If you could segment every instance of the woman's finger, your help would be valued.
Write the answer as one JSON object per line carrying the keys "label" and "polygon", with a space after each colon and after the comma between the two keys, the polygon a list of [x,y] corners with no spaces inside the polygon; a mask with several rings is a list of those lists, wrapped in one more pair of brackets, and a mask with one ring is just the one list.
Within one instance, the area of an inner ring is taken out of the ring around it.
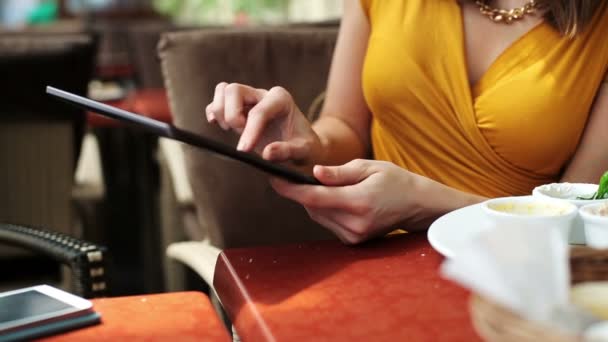
{"label": "woman's finger", "polygon": [[324,186],[306,185],[290,183],[281,179],[275,178],[271,178],[271,185],[277,193],[282,196],[297,202],[307,207],[316,208],[326,208],[350,210],[357,205],[357,200],[358,196],[352,187],[330,187]]}
{"label": "woman's finger", "polygon": [[213,123],[217,120],[215,120],[215,116],[212,109],[212,103],[208,104],[205,111],[206,118],[209,123]]}
{"label": "woman's finger", "polygon": [[343,243],[348,244],[354,244],[358,243],[362,241],[360,237],[346,229],[342,225],[326,215],[321,210],[313,209],[306,208],[309,215],[314,221],[320,224],[334,233]]}
{"label": "woman's finger", "polygon": [[313,168],[314,175],[318,180],[324,184],[331,186],[340,186],[351,185],[359,183],[375,172],[372,167],[373,163],[368,160],[358,159],[339,166],[324,166],[318,165]]}
{"label": "woman's finger", "polygon": [[303,139],[296,138],[289,141],[279,141],[271,143],[264,148],[262,152],[262,157],[267,160],[278,162],[292,161],[296,162],[301,161],[309,157],[311,153],[310,145]]}
{"label": "woman's finger", "polygon": [[224,92],[225,88],[228,84],[226,82],[222,82],[217,84],[215,89],[214,96],[212,103],[207,107],[207,118],[209,122],[217,121],[223,129],[224,128],[223,123],[224,119]]}
{"label": "woman's finger", "polygon": [[344,230],[348,232],[350,236],[354,236],[362,240],[368,236],[372,223],[365,219],[366,216],[343,210],[329,209],[319,209],[318,214],[323,216],[326,219],[337,224]]}
{"label": "woman's finger", "polygon": [[287,115],[292,104],[291,96],[285,89],[278,87],[274,87],[268,91],[262,99],[249,111],[246,124],[236,149],[243,151],[251,151],[259,141],[264,131],[272,120],[282,115]]}
{"label": "woman's finger", "polygon": [[247,113],[252,106],[259,102],[263,98],[264,94],[259,90],[252,87],[236,83],[233,83],[226,86],[224,92],[224,119],[227,126],[238,131],[242,131],[246,125],[247,117]]}

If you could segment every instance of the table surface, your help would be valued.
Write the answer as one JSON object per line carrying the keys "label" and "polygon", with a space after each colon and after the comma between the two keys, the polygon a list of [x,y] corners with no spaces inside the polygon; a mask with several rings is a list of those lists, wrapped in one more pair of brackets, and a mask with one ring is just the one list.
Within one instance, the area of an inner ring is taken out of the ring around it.
{"label": "table surface", "polygon": [[152,295],[121,297],[98,299],[93,300],[95,311],[101,314],[102,318],[101,324],[73,331],[47,338],[42,340],[49,342],[80,341],[200,341],[210,341],[227,342],[231,340],[223,324],[215,312],[208,299],[204,294],[195,292],[183,292]]}
{"label": "table surface", "polygon": [[289,245],[224,250],[216,266],[214,286],[241,339],[251,341],[274,340],[279,341],[308,340],[357,341],[361,340],[378,341],[477,341],[480,337],[474,332],[468,313],[468,291],[440,277],[438,270],[443,258],[429,246],[425,233],[392,236],[360,246],[350,247],[335,241],[314,242]]}

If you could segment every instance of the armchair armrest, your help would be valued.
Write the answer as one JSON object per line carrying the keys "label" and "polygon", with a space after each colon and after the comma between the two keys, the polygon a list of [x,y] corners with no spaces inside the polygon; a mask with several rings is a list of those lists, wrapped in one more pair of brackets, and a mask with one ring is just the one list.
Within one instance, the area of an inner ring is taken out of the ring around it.
{"label": "armchair armrest", "polygon": [[0,242],[6,243],[33,251],[49,257],[60,263],[67,265],[73,274],[74,290],[77,294],[86,298],[90,298],[103,296],[106,291],[106,267],[107,251],[105,247],[77,239],[61,233],[11,224],[0,223]]}

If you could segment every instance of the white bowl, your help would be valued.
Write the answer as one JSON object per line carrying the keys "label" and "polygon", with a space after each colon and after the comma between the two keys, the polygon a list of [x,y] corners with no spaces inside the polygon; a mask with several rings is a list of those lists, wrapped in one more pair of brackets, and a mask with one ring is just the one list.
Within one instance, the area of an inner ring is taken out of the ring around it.
{"label": "white bowl", "polygon": [[589,326],[584,332],[583,336],[583,340],[589,342],[597,342],[608,341],[608,321],[600,321]]}
{"label": "white bowl", "polygon": [[[604,203],[596,203],[583,206],[579,211],[579,213],[584,223],[587,244],[591,247],[598,248],[608,248],[608,202]],[[605,208],[604,213],[600,210]]]}
{"label": "white bowl", "polygon": [[[594,194],[598,188],[598,184],[578,183],[554,183],[535,187],[532,193],[534,197],[545,198],[560,200],[563,200],[575,205],[579,208],[585,205],[608,201],[606,200],[589,200],[577,199],[577,197],[588,197]],[[586,242],[584,225],[580,216],[577,216],[573,223],[569,238],[569,242],[572,244],[585,244]]]}
{"label": "white bowl", "polygon": [[577,215],[578,210],[576,206],[566,201],[562,201],[533,197],[504,197],[487,200],[483,203],[482,208],[488,218],[494,223],[499,226],[513,226],[542,227],[550,226],[554,227],[560,231],[567,242],[572,224]]}

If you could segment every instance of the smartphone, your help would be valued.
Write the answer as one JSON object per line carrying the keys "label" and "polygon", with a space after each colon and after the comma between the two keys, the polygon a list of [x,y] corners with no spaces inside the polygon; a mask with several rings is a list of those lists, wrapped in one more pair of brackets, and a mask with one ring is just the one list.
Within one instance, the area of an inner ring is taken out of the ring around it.
{"label": "smartphone", "polygon": [[40,285],[11,291],[0,293],[0,340],[2,340],[2,336],[20,329],[32,328],[57,321],[71,319],[87,315],[93,312],[93,307],[91,302],[56,288],[46,285]]}
{"label": "smartphone", "polygon": [[221,156],[227,157],[233,160],[239,161],[272,175],[283,178],[291,182],[304,184],[319,185],[321,183],[311,175],[304,174],[282,165],[270,162],[262,158],[255,154],[239,151],[228,145],[188,131],[180,129],[172,125],[137,114],[133,113],[111,106],[59,89],[50,86],[46,86],[46,93],[72,105],[92,111],[101,115],[125,122],[129,124],[160,136],[179,141],[194,146],[208,150]]}

